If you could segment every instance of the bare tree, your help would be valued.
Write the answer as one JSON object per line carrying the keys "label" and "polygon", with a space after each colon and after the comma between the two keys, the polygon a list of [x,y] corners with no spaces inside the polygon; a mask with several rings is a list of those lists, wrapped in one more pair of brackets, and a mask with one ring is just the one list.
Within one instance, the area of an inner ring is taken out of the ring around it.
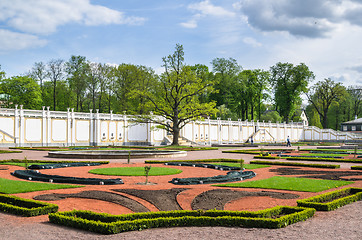
{"label": "bare tree", "polygon": [[47,65],[47,72],[52,83],[53,87],[53,109],[55,112],[56,108],[56,89],[57,81],[61,80],[63,76],[64,72],[63,71],[64,61],[61,59],[53,59],[49,61]]}

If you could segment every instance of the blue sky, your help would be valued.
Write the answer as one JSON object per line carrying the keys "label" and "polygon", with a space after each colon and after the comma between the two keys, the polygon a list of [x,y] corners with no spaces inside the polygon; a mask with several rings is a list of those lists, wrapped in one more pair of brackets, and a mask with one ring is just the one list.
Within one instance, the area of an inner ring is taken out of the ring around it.
{"label": "blue sky", "polygon": [[35,62],[47,62],[52,59],[69,59],[71,55],[81,55],[93,62],[116,64],[129,63],[151,67],[161,73],[162,57],[173,53],[176,43],[183,44],[185,52],[185,60],[187,64],[204,64],[209,66],[213,58],[235,58],[244,69],[255,69],[260,68],[266,70],[278,62],[289,62],[294,64],[305,63],[316,76],[316,81],[331,78],[346,85],[362,85],[362,1],[356,0],[200,0],[106,0],[0,0],[0,64],[7,77],[23,74],[30,70]]}

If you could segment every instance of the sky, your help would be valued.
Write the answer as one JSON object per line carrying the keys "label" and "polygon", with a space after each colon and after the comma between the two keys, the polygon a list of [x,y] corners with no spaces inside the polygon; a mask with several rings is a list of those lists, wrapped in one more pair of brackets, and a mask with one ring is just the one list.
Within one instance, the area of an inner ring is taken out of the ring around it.
{"label": "sky", "polygon": [[92,62],[115,64],[127,63],[151,67],[158,73],[162,72],[162,58],[174,52],[176,44],[182,44],[185,52],[185,62],[190,65],[203,64],[211,67],[211,61],[216,58],[234,58],[245,69],[267,69],[279,62],[287,62],[295,64],[305,63],[316,76],[315,82],[330,78],[347,86],[354,85],[362,85],[362,0],[180,0],[49,0],[0,0],[0,64],[7,77],[24,74],[30,71],[35,62],[47,62],[53,59],[69,60],[72,55],[82,55]]}

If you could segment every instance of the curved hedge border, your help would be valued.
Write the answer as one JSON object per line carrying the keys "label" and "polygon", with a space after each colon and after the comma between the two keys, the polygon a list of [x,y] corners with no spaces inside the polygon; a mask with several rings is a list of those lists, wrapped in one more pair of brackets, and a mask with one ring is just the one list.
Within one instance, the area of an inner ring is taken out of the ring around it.
{"label": "curved hedge border", "polygon": [[343,206],[362,199],[362,188],[347,188],[339,190],[319,195],[309,198],[301,200],[297,200],[297,202],[298,206],[303,207],[310,207],[315,209],[318,211],[331,211]]}
{"label": "curved hedge border", "polygon": [[[229,159],[219,158],[217,159],[206,159],[188,160],[172,160],[172,162],[184,162],[197,163],[214,162],[227,162],[236,163],[240,163],[240,159]],[[170,160],[147,160],[146,159],[145,164],[161,164],[170,162]]]}
{"label": "curved hedge border", "polygon": [[362,163],[362,158],[361,160],[357,159],[343,159],[325,158],[317,158],[299,157],[288,157],[284,159],[288,160],[305,161],[319,161],[336,162],[347,162],[358,163]]}
{"label": "curved hedge border", "polygon": [[285,206],[276,207],[255,212],[241,211],[225,211],[221,210],[197,211],[176,211],[160,212],[138,213],[122,215],[113,215],[88,211],[73,210],[73,211],[53,213],[49,214],[49,220],[53,223],[81,229],[104,234],[113,234],[128,231],[140,230],[152,228],[165,227],[207,226],[244,227],[271,228],[281,228],[294,223],[305,220],[313,216],[316,210],[312,208],[291,207]]}
{"label": "curved hedge border", "polygon": [[0,154],[3,153],[22,153],[22,151],[18,151],[14,150],[16,151],[8,150],[0,150]]}
{"label": "curved hedge border", "polygon": [[0,194],[0,210],[4,212],[10,213],[27,217],[42,215],[44,215],[50,213],[54,213],[58,211],[58,207],[57,205],[39,201],[27,199],[20,198],[20,197],[3,194]]}
{"label": "curved hedge border", "polygon": [[78,162],[85,163],[94,163],[105,164],[109,164],[109,161],[63,161],[65,160],[59,161],[35,160],[13,159],[9,159],[11,160],[0,160],[0,163],[8,162],[25,163],[57,163],[61,164],[66,163],[80,163]]}
{"label": "curved hedge border", "polygon": [[340,165],[322,164],[308,164],[302,163],[284,162],[266,161],[260,161],[256,160],[254,161],[250,161],[250,164],[261,164],[276,165],[293,166],[313,167],[316,168],[324,168],[333,169],[340,168]]}
{"label": "curved hedge border", "polygon": [[354,166],[351,166],[351,169],[354,170],[362,170],[362,166],[358,165]]}

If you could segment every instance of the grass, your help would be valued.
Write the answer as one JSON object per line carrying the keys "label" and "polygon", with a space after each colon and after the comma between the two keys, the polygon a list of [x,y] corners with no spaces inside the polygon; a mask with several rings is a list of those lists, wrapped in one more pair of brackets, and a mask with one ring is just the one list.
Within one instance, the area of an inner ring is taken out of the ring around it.
{"label": "grass", "polygon": [[[145,176],[145,171],[144,167],[121,167],[117,168],[103,168],[93,169],[88,172],[90,173],[103,175],[122,176]],[[177,169],[173,168],[159,167],[152,167],[149,172],[149,176],[153,176],[170,175],[178,174],[182,172],[182,170]]]}
{"label": "grass", "polygon": [[83,186],[75,185],[57,184],[45,183],[33,182],[23,181],[11,180],[0,178],[0,191],[1,193],[10,194],[21,193],[39,191],[57,189],[74,188],[81,187]]}
{"label": "grass", "polygon": [[318,192],[339,187],[353,183],[349,181],[325,180],[315,179],[302,178],[286,177],[275,176],[267,179],[245,182],[233,183],[213,185],[215,186],[224,187],[247,188],[257,188],[272,189],[285,190],[307,192]]}
{"label": "grass", "polygon": [[0,154],[3,153],[22,153],[22,151],[12,150],[0,150]]}
{"label": "grass", "polygon": [[[270,167],[269,165],[253,164],[243,164],[243,167],[246,169],[251,169],[249,170],[254,169]],[[233,167],[240,167],[240,163],[221,162],[212,162],[207,164],[221,165]]]}
{"label": "grass", "polygon": [[335,157],[333,156],[340,157],[345,157],[350,155],[348,154],[339,154],[323,153],[301,153],[298,155],[307,156],[316,156],[327,157],[331,156]]}
{"label": "grass", "polygon": [[[0,162],[0,165],[12,165],[16,166],[25,167],[26,163],[22,162]],[[53,163],[41,163],[41,165],[50,164],[55,164]],[[28,163],[27,165],[29,166],[35,164],[33,163]],[[40,164],[39,162],[38,164]]]}

